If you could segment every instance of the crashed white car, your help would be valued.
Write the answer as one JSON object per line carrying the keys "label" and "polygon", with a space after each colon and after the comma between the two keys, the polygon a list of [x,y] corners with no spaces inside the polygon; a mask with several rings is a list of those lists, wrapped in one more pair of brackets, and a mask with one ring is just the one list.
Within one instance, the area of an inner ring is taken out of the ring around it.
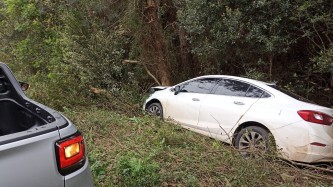
{"label": "crashed white car", "polygon": [[[150,96],[146,101],[144,105],[144,109],[151,113],[159,116],[165,119],[171,119],[188,129],[197,132],[233,145],[245,154],[252,150],[256,150],[267,151],[276,146],[280,152],[282,157],[290,160],[310,163],[321,162],[333,162],[333,109],[313,104],[301,97],[280,88],[274,84],[267,83],[245,78],[231,76],[215,75],[209,75],[195,78],[176,85],[172,87],[156,87],[152,88],[154,92]],[[269,134],[273,136],[274,144],[269,143]]]}

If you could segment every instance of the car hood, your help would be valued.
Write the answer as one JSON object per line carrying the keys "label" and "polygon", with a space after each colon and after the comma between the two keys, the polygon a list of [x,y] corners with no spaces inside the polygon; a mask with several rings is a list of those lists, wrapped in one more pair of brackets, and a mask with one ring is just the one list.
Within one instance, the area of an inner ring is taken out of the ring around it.
{"label": "car hood", "polygon": [[168,86],[158,86],[154,87],[151,87],[150,89],[150,93],[153,93],[157,91],[165,90],[166,89],[170,87]]}

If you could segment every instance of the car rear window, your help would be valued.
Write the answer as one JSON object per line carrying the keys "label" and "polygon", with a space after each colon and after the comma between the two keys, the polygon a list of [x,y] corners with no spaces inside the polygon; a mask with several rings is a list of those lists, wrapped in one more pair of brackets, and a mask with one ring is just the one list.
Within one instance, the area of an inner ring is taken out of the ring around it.
{"label": "car rear window", "polygon": [[219,95],[236,96],[240,97],[244,97],[247,92],[248,88],[249,90],[250,85],[246,83],[234,80],[228,79],[222,79],[218,84],[218,86],[215,91],[215,94]]}
{"label": "car rear window", "polygon": [[291,97],[300,101],[311,103],[315,103],[314,102],[306,98],[296,94],[292,92],[282,88],[276,85],[268,85],[271,87]]}
{"label": "car rear window", "polygon": [[251,86],[248,90],[245,96],[247,97],[256,98],[260,98],[263,93],[263,90],[260,89],[253,86]]}

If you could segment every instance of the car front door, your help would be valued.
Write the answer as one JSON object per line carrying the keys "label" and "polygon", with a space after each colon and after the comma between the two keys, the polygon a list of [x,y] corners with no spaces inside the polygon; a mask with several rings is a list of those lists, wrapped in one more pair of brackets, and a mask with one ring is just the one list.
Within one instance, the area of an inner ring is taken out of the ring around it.
{"label": "car front door", "polygon": [[210,93],[212,89],[215,85],[218,79],[215,78],[200,78],[183,83],[179,85],[179,91],[176,93],[170,95],[168,99],[165,112],[165,116],[170,119],[180,123],[180,124],[195,128],[198,122],[199,112],[200,106],[206,97],[208,93]]}
{"label": "car front door", "polygon": [[214,89],[213,94],[210,94],[201,105],[198,126],[199,129],[209,132],[212,137],[220,139],[227,142],[231,141],[231,131],[236,125],[242,117],[260,97],[263,92],[256,87],[244,82],[236,80],[230,79],[222,79]]}

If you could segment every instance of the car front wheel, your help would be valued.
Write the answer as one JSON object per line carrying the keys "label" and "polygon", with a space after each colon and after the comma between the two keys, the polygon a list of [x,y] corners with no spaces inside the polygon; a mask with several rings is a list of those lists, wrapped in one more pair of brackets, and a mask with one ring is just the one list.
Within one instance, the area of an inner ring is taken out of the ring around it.
{"label": "car front wheel", "polygon": [[158,116],[162,118],[163,116],[163,109],[160,103],[153,103],[151,104],[147,107],[147,109],[148,113]]}

